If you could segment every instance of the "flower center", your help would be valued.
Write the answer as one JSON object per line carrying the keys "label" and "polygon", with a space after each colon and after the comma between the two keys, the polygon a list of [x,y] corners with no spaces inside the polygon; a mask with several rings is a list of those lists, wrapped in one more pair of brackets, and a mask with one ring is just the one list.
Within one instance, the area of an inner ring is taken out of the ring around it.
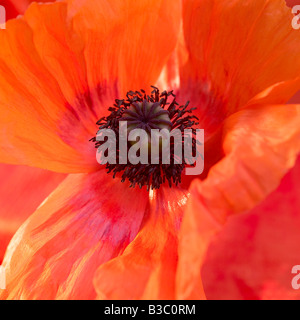
{"label": "flower center", "polygon": [[128,109],[124,111],[122,118],[123,121],[127,121],[128,125],[128,130],[130,131],[134,129],[144,129],[151,136],[151,129],[166,129],[171,130],[173,124],[170,120],[168,111],[162,108],[159,102],[150,102],[145,99],[141,102],[133,102]]}
{"label": "flower center", "polygon": [[[185,167],[190,164],[183,159],[181,162],[176,161],[176,156],[174,139],[169,141],[170,160],[167,164],[163,161],[161,139],[159,145],[158,158],[154,165],[152,156],[148,155],[148,163],[142,162],[133,164],[129,161],[124,161],[124,157],[121,156],[121,147],[124,143],[120,138],[120,124],[126,122],[127,126],[127,138],[136,129],[142,129],[146,134],[147,145],[148,152],[154,149],[152,142],[153,131],[172,132],[176,129],[180,132],[179,147],[183,150],[185,129],[193,129],[193,126],[198,124],[196,121],[197,117],[192,114],[193,108],[188,109],[189,102],[181,106],[176,101],[176,97],[173,93],[173,91],[160,93],[158,88],[153,87],[152,95],[147,95],[144,90],[134,92],[131,91],[127,93],[127,99],[120,100],[116,98],[114,107],[109,108],[110,114],[106,117],[101,118],[97,123],[100,131],[104,129],[109,129],[115,132],[117,149],[116,152],[116,161],[113,163],[106,163],[106,167],[109,173],[113,172],[113,179],[118,174],[122,174],[122,182],[129,180],[132,187],[139,186],[140,188],[145,186],[149,189],[157,189],[167,181],[171,188],[173,184],[178,185],[181,181],[181,176]],[[102,147],[105,142],[98,140],[97,136],[89,140],[94,142],[97,149]],[[132,143],[128,143],[125,147],[130,155],[130,147],[134,147]],[[192,139],[192,145],[195,150],[196,140]],[[172,101],[168,102],[171,96]]]}

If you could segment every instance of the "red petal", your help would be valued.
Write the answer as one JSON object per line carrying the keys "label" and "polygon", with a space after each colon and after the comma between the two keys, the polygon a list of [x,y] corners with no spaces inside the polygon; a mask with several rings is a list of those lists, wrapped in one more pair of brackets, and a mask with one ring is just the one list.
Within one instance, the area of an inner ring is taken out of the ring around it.
{"label": "red petal", "polygon": [[0,1],[0,5],[3,6],[4,6],[6,13],[6,20],[8,20],[14,18],[20,13],[16,8],[12,2],[13,1],[6,0],[4,1]]}
{"label": "red petal", "polygon": [[84,0],[69,0],[69,12],[74,22],[74,29],[76,33],[80,34],[84,41],[87,72],[87,78],[90,88],[94,88],[115,81],[119,89],[119,96],[124,96],[128,90],[140,90],[140,88],[147,90],[155,83],[163,67],[176,44],[181,20],[181,4],[179,0],[148,0],[130,1],[116,0],[112,1]]}
{"label": "red petal", "polygon": [[3,265],[6,269],[7,279],[7,289],[2,292],[1,299],[94,299],[96,294],[93,288],[92,281],[96,269],[103,263],[119,255],[135,237],[140,227],[148,200],[147,194],[145,190],[130,189],[128,183],[121,183],[119,179],[113,179],[103,170],[94,174],[84,175],[70,175],[36,212],[29,218],[16,234],[9,246]]}
{"label": "red petal", "polygon": [[299,0],[286,0],[287,5],[291,7],[296,6],[294,5],[299,5],[299,3],[300,5]]}
{"label": "red petal", "polygon": [[193,182],[190,189],[191,195],[184,218],[181,233],[181,239],[179,249],[179,262],[177,282],[179,299],[203,298],[201,278],[201,268],[207,247],[214,235],[232,214],[242,213],[253,208],[277,187],[285,174],[294,164],[300,149],[300,106],[286,105],[279,106],[264,106],[250,108],[236,113],[227,119],[225,126],[223,148],[226,157],[212,167],[206,180]]}
{"label": "red petal", "polygon": [[[16,18],[18,15],[23,14],[24,14],[25,11],[30,4],[30,3],[34,1],[35,0],[2,0],[4,1],[0,1],[0,5],[4,6],[6,10],[7,18],[8,19]],[[37,2],[52,2],[55,0],[40,0]]]}
{"label": "red petal", "polygon": [[[197,107],[200,120],[208,134],[217,130],[226,116],[240,109],[252,98],[263,90],[277,83],[296,78],[300,72],[300,33],[291,27],[292,15],[291,11],[282,0],[269,1],[265,0],[235,0],[231,1],[215,0],[192,0],[183,2],[183,22],[186,42],[189,54],[189,60],[182,70],[180,94],[186,100],[190,100],[192,105]],[[289,90],[287,90],[284,97],[286,102],[291,98]]]}
{"label": "red petal", "polygon": [[99,1],[90,0],[62,2],[47,4],[32,4],[25,14],[23,18],[12,20],[7,23],[7,29],[0,33],[0,123],[1,127],[0,138],[1,142],[0,157],[2,162],[35,166],[59,172],[78,173],[94,171],[97,166],[94,146],[89,140],[97,131],[96,121],[105,114],[116,98],[122,98],[128,89],[136,90],[147,89],[157,80],[162,68],[175,46],[180,22],[180,0],[142,0],[130,3],[118,0],[112,2],[107,0]]}
{"label": "red petal", "polygon": [[299,265],[300,221],[299,211],[300,205],[300,157],[297,164],[285,177],[279,188],[270,195],[259,205],[247,214],[231,218],[228,223],[209,248],[207,258],[202,271],[206,295],[210,299],[300,299],[300,291],[293,289],[291,283],[294,276],[291,272],[294,265]]}
{"label": "red petal", "polygon": [[175,280],[178,255],[177,254],[178,234],[181,221],[182,213],[188,196],[185,192],[178,189],[165,189],[164,187],[153,193],[151,197],[150,207],[142,228],[134,241],[129,245],[121,256],[116,258],[101,266],[97,271],[94,283],[99,299],[175,299]]}
{"label": "red petal", "polygon": [[0,264],[9,241],[20,226],[29,216],[33,212],[34,212],[41,203],[58,185],[65,177],[65,175],[34,168],[19,166],[0,164],[0,174],[1,178],[0,183]]}

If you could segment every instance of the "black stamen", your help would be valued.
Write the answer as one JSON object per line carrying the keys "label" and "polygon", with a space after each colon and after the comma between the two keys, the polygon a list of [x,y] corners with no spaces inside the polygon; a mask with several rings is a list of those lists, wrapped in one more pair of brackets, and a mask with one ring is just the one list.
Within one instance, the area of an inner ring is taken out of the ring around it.
{"label": "black stamen", "polygon": [[[149,134],[152,129],[161,129],[166,128],[169,130],[180,129],[182,133],[182,149],[184,138],[184,129],[192,129],[197,123],[198,118],[192,114],[193,108],[188,109],[189,102],[181,106],[176,101],[176,97],[172,91],[168,92],[164,91],[160,94],[159,89],[151,85],[153,89],[150,96],[146,94],[144,90],[134,92],[130,90],[126,95],[127,99],[123,100],[116,99],[114,106],[108,109],[111,113],[106,117],[99,119],[97,123],[99,130],[104,129],[111,129],[116,133],[117,143],[117,164],[106,163],[106,168],[108,173],[113,172],[113,179],[118,173],[122,173],[122,183],[127,179],[131,182],[131,187],[139,186],[140,188],[147,185],[147,189],[158,189],[161,185],[167,181],[170,187],[174,184],[177,185],[181,182],[181,176],[184,169],[189,164],[183,159],[181,164],[175,164],[176,159],[174,153],[174,143],[171,138],[170,145],[170,156],[171,154],[170,164],[162,164],[161,158],[159,164],[142,164],[132,165],[128,160],[126,164],[120,164],[119,151],[119,121],[127,121],[128,128],[144,128]],[[100,147],[104,142],[97,141],[95,137],[90,140],[94,142],[96,148]],[[195,151],[196,140],[193,138],[192,146]],[[170,104],[168,101],[170,97],[173,98]]]}

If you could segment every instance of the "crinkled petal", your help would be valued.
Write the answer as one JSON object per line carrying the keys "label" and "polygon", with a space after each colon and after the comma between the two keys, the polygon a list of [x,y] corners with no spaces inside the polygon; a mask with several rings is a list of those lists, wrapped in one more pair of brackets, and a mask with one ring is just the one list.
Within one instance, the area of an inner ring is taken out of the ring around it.
{"label": "crinkled petal", "polygon": [[[185,38],[189,55],[188,63],[182,68],[180,94],[185,100],[190,100],[197,110],[202,126],[207,130],[207,134],[212,133],[217,130],[227,116],[243,107],[248,101],[265,89],[278,83],[296,78],[300,73],[300,33],[291,27],[293,15],[291,11],[282,0],[235,0],[231,1],[215,0],[192,0],[183,2],[183,15]],[[286,103],[291,97],[290,89],[282,93],[283,102],[278,101],[275,103]]]}
{"label": "crinkled petal", "polygon": [[143,0],[134,2],[130,0],[101,1],[93,0],[87,1],[69,0],[69,14],[73,17],[74,29],[84,40],[85,46],[84,53],[87,71],[87,78],[90,88],[96,88],[100,85],[104,85],[114,80],[122,98],[128,90],[147,89],[155,83],[163,67],[176,45],[181,19],[181,2],[177,0]]}
{"label": "crinkled petal", "polygon": [[[277,190],[272,193],[259,205],[246,214],[231,218],[209,248],[202,273],[205,291],[208,299],[255,299],[278,300],[286,299],[300,300],[300,291],[292,287],[292,280],[298,274],[292,273],[292,267],[299,265],[300,219],[299,213],[300,203],[300,185],[299,181],[300,171],[300,157],[295,167],[285,176]],[[300,283],[295,278],[294,283]]]}
{"label": "crinkled petal", "polygon": [[65,177],[65,175],[51,172],[36,168],[32,168],[23,166],[17,166],[2,164],[0,164],[0,174],[1,178],[0,185],[0,264],[1,264],[6,247],[14,234],[21,225],[29,216],[58,185]]}
{"label": "crinkled petal", "polygon": [[98,299],[175,299],[175,279],[178,255],[177,256],[178,235],[183,211],[188,198],[186,191],[175,189],[167,189],[163,187],[157,191],[150,195],[150,205],[142,227],[135,240],[129,245],[121,256],[116,258],[101,266],[97,271],[94,282],[95,288],[98,294]]}
{"label": "crinkled petal", "polygon": [[286,81],[281,82],[271,86],[265,89],[247,102],[247,104],[240,109],[246,109],[250,107],[250,106],[254,106],[259,107],[260,105],[277,104],[283,104],[287,102],[287,96],[293,98],[288,101],[289,104],[297,104],[300,102],[299,97],[297,100],[298,94],[298,90],[300,86],[300,77]]}
{"label": "crinkled petal", "polygon": [[0,294],[0,299],[94,299],[96,295],[92,282],[94,273],[99,266],[122,253],[127,246],[135,237],[140,228],[148,201],[148,193],[144,190],[130,189],[128,183],[121,183],[119,178],[113,179],[102,170],[94,174],[87,174],[69,175],[66,179],[22,226],[15,235],[8,248],[3,264],[6,270],[7,280],[7,289]]}
{"label": "crinkled petal", "polygon": [[300,151],[300,105],[275,105],[257,108],[253,107],[236,113],[226,120],[223,146],[225,157],[211,169],[206,180],[193,182],[190,189],[191,195],[182,227],[179,254],[179,264],[177,278],[177,290],[179,298],[204,298],[198,288],[202,287],[201,276],[201,268],[207,247],[212,239],[230,215],[245,212],[253,208],[269,194],[276,189],[285,173],[293,166]]}

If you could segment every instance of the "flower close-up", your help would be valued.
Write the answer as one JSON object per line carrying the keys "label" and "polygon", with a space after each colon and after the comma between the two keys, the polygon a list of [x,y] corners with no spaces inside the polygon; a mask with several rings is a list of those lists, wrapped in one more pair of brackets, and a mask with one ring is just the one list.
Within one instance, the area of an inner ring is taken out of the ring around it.
{"label": "flower close-up", "polygon": [[[51,2],[3,1],[0,5],[6,9],[7,22],[0,32],[0,209],[0,300],[183,300],[230,299],[239,300],[300,299],[300,286],[294,278],[300,270],[300,252],[297,245],[300,241],[300,28],[296,1],[266,0],[64,0]],[[154,132],[173,132],[180,133],[169,146],[171,162],[163,162],[165,135],[156,145],[159,151],[156,162],[148,155],[155,149]],[[178,159],[189,147],[199,154],[204,167],[197,171],[186,157],[180,163]],[[116,137],[116,150],[110,144],[106,153],[101,151],[108,142],[98,135],[100,131]],[[112,162],[100,162],[107,153],[116,157]],[[144,139],[135,140],[134,133],[145,131]],[[194,132],[189,146],[187,132]],[[127,127],[124,136],[121,127],[124,122]],[[1,276],[6,278],[1,288]]]}

